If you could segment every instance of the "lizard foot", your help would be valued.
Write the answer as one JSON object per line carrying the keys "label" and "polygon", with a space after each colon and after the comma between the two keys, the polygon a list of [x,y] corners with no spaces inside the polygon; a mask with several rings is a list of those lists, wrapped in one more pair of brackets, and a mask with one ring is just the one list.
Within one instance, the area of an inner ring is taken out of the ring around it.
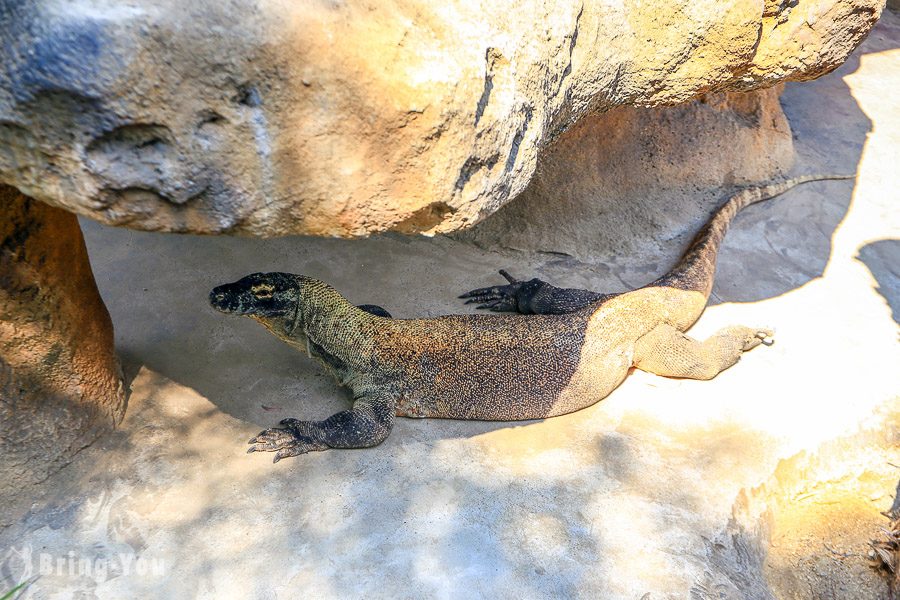
{"label": "lizard foot", "polygon": [[305,454],[311,451],[326,450],[328,446],[315,440],[310,436],[301,434],[298,429],[305,422],[294,419],[286,419],[281,422],[286,428],[275,428],[265,429],[247,443],[252,445],[246,452],[250,453],[263,451],[276,453],[273,462],[277,463],[284,458]]}
{"label": "lizard foot", "polygon": [[516,295],[523,283],[515,279],[506,271],[501,269],[499,272],[509,283],[508,285],[494,286],[475,289],[461,295],[458,297],[466,300],[465,304],[480,303],[476,308],[481,309],[488,309],[495,312],[516,310],[517,304]]}

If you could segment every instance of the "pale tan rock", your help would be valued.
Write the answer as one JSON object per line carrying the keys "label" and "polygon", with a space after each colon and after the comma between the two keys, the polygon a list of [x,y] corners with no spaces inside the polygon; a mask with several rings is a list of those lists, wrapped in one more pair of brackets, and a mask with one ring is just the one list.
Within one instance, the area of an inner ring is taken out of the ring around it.
{"label": "pale tan rock", "polygon": [[472,226],[527,188],[547,144],[586,114],[618,107],[676,104],[713,91],[746,90],[819,75],[840,64],[864,37],[884,6],[884,0],[704,1],[585,3],[522,1],[511,3],[436,3],[406,0],[333,3],[263,1],[258,4],[140,0],[126,5],[108,0],[55,3],[32,1],[0,7],[0,41],[7,57],[0,66],[0,180],[38,199],[108,223],[144,229],[209,233],[363,235],[378,231],[445,232]]}
{"label": "pale tan rock", "polygon": [[589,261],[621,256],[677,254],[682,248],[672,234],[690,237],[709,216],[710,208],[720,202],[730,186],[766,181],[787,171],[794,161],[791,130],[779,103],[780,86],[760,91],[709,94],[696,101],[675,106],[647,109],[622,106],[602,114],[588,115],[556,140],[541,156],[535,176],[524,192],[489,218],[458,236],[484,247],[504,247],[518,250],[565,254]]}

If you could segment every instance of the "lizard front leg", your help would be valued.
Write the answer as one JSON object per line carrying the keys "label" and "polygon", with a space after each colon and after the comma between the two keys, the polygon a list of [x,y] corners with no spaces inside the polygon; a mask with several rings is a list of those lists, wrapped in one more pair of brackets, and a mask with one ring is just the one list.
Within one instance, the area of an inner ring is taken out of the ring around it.
{"label": "lizard front leg", "polygon": [[559,288],[536,278],[529,281],[518,281],[503,269],[498,272],[510,283],[508,285],[494,286],[476,289],[461,295],[460,298],[466,299],[466,304],[479,303],[478,308],[491,310],[496,312],[507,311],[518,312],[522,314],[564,314],[576,311],[590,304],[612,297],[615,294],[602,294],[586,290],[566,288]]}
{"label": "lizard front leg", "polygon": [[282,427],[266,429],[249,441],[248,453],[263,451],[276,453],[273,462],[277,463],[280,459],[332,448],[360,448],[376,446],[388,437],[393,426],[395,413],[395,400],[393,395],[383,392],[376,392],[360,396],[355,399],[352,409],[337,413],[322,421],[303,421],[291,418],[280,421]]}
{"label": "lizard front leg", "polygon": [[658,326],[636,341],[633,361],[636,368],[662,376],[706,380],[711,379],[724,370],[735,364],[743,353],[761,344],[771,345],[772,331],[741,326],[726,327],[701,342],[686,335],[674,327],[664,324]]}

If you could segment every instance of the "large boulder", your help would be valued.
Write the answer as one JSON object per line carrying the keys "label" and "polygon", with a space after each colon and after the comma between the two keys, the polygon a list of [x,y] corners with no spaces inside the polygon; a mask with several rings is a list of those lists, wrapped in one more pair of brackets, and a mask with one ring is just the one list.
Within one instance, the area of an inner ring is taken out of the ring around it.
{"label": "large boulder", "polygon": [[71,2],[24,1],[0,3],[0,38],[5,58],[0,67],[0,179],[33,197],[107,223],[143,229],[211,233],[361,235],[379,231],[446,232],[472,226],[524,190],[532,179],[542,148],[586,114],[624,106],[671,105],[716,91],[746,91],[821,75],[841,63],[877,20],[885,0],[700,1],[585,3],[521,1],[513,3],[433,3],[424,1],[259,3],[212,2],[78,0]]}

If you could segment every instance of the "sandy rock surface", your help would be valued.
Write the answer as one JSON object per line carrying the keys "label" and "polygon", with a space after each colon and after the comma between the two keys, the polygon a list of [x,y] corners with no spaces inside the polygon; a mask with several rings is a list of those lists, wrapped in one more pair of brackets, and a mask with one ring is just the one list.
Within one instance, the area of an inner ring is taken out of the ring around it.
{"label": "sandy rock surface", "polygon": [[402,0],[383,2],[215,2],[79,0],[75,2],[25,1],[0,4],[0,42],[5,58],[0,65],[0,180],[35,198],[108,223],[140,229],[270,236],[293,233],[352,236],[382,231],[449,232],[475,224],[523,191],[532,179],[541,153],[555,137],[589,112],[621,107],[680,103],[711,91],[748,90],[817,76],[840,64],[871,28],[885,0],[864,0],[609,2],[438,3]]}

